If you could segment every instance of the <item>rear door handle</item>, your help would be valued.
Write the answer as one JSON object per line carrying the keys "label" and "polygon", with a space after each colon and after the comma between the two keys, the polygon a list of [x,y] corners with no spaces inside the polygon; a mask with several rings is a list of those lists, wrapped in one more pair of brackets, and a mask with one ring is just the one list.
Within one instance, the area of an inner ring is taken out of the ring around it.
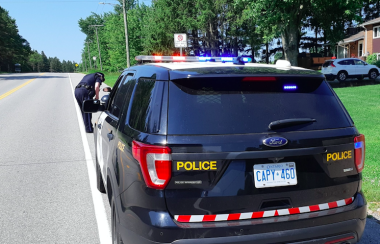
{"label": "rear door handle", "polygon": [[112,132],[111,132],[107,134],[107,136],[109,140],[109,141],[113,140],[114,136],[113,136]]}
{"label": "rear door handle", "polygon": [[101,129],[102,125],[100,124],[97,125],[98,129]]}

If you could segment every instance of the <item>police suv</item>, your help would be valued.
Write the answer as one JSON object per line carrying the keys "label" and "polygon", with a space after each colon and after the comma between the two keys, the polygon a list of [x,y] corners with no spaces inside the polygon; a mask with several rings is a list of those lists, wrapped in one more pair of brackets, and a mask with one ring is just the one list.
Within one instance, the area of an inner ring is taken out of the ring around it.
{"label": "police suv", "polygon": [[364,163],[365,143],[364,136],[359,133],[345,108],[321,73],[296,67],[291,67],[289,62],[281,61],[274,65],[243,63],[249,58],[225,58],[161,56],[138,56],[139,65],[128,68],[121,74],[109,95],[103,96],[102,101],[90,100],[83,102],[83,111],[88,112],[102,111],[96,125],[95,133],[97,181],[99,191],[107,194],[112,209],[112,243],[136,244],[171,243],[179,244],[276,243],[356,243],[362,235],[366,221],[366,201],[361,190]]}

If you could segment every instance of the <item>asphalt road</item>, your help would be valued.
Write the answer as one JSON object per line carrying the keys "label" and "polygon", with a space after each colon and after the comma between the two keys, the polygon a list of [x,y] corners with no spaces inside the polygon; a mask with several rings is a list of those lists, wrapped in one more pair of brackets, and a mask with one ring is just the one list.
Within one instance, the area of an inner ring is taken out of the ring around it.
{"label": "asphalt road", "polygon": [[[44,73],[46,74],[22,74],[0,75],[0,177],[1,181],[0,194],[0,243],[80,243],[103,244],[110,243],[110,209],[106,196],[96,191],[94,169],[94,143],[92,134],[83,133],[83,123],[78,115],[77,106],[73,98],[73,88],[82,78],[83,74]],[[372,220],[368,220],[366,228],[361,244],[380,243],[380,225]],[[93,123],[98,115],[94,114]]]}
{"label": "asphalt road", "polygon": [[[89,178],[88,168],[77,117],[76,108],[73,97],[69,74],[59,74],[47,73],[41,74],[0,75],[0,177],[1,181],[0,194],[0,243],[100,243],[99,232]],[[76,74],[71,74],[73,85],[77,84],[84,75]],[[1,95],[31,80],[34,80],[5,97]],[[87,134],[89,146],[93,150],[93,134]],[[102,195],[105,208],[108,213],[107,218],[109,223],[109,205]]]}

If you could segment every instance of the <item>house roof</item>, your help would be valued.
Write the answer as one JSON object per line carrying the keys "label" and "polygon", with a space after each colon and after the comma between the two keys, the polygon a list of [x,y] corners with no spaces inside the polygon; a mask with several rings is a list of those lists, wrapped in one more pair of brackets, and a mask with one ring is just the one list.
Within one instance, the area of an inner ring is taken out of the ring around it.
{"label": "house roof", "polygon": [[372,20],[365,22],[359,25],[359,26],[363,26],[377,23],[380,23],[380,17],[378,18],[376,18]]}
{"label": "house roof", "polygon": [[365,35],[365,33],[366,32],[362,31],[360,32],[345,39],[344,39],[342,43],[348,43],[363,39],[364,39]]}

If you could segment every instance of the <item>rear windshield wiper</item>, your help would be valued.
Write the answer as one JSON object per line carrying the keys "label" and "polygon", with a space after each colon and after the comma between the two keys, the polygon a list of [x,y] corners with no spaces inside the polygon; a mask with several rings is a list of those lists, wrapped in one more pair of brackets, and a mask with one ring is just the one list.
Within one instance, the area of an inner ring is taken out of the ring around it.
{"label": "rear windshield wiper", "polygon": [[274,121],[270,123],[268,127],[273,130],[285,127],[291,126],[308,123],[316,122],[316,119],[308,118],[296,118],[292,119],[287,119]]}

